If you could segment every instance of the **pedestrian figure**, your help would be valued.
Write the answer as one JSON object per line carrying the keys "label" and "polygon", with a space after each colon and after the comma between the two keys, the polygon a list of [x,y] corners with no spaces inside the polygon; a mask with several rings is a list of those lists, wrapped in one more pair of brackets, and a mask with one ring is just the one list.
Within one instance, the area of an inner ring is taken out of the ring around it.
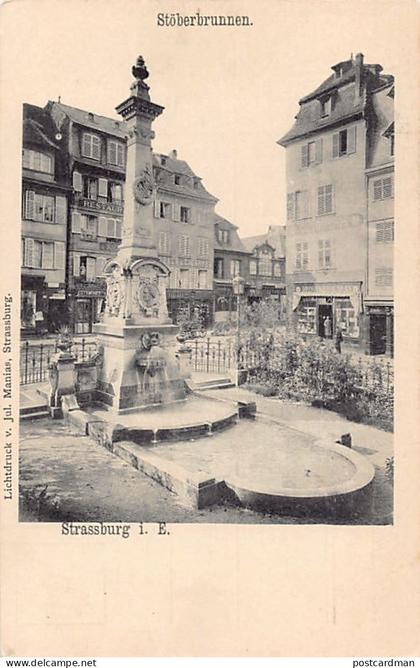
{"label": "pedestrian figure", "polygon": [[341,353],[341,344],[343,340],[343,336],[342,331],[339,325],[338,325],[336,329],[335,338],[335,347],[338,353]]}
{"label": "pedestrian figure", "polygon": [[332,332],[332,324],[331,320],[329,316],[327,316],[324,321],[324,334],[326,338],[331,338]]}

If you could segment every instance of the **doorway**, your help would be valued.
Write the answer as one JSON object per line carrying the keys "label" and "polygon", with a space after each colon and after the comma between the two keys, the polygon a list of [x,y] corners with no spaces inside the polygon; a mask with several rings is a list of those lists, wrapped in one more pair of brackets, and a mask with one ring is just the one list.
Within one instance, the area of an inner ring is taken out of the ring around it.
{"label": "doorway", "polygon": [[386,350],[386,314],[370,314],[370,354],[374,355],[385,354]]}
{"label": "doorway", "polygon": [[318,307],[318,335],[322,338],[327,338],[327,335],[325,331],[325,322],[326,318],[329,318],[331,323],[330,329],[330,333],[328,334],[328,338],[332,338],[333,328],[333,319],[332,304],[320,304]]}
{"label": "doorway", "polygon": [[91,333],[92,329],[92,307],[91,300],[87,299],[81,299],[76,301],[76,311],[75,334],[82,334]]}

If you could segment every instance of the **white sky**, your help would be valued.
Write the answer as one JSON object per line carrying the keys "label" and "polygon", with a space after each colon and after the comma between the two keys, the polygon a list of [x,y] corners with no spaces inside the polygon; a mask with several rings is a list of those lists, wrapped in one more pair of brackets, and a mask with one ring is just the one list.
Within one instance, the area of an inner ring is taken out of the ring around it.
{"label": "white sky", "polygon": [[[330,73],[331,65],[362,50],[366,61],[382,63],[385,72],[394,74],[403,46],[393,41],[403,3],[375,1],[365,2],[282,0],[236,1],[203,0],[200,4],[186,0],[176,2],[159,0],[21,0],[17,4],[12,0],[2,11],[13,11],[14,39],[8,41],[6,54],[13,63],[13,90],[19,100],[41,105],[61,95],[62,102],[107,116],[115,116],[114,107],[128,96],[132,79],[130,69],[138,54],[143,54],[149,69],[152,100],[164,106],[166,110],[155,123],[154,151],[168,153],[173,147],[202,179],[207,189],[219,199],[217,211],[239,226],[241,236],[263,233],[270,224],[285,223],[285,196],[284,149],[275,143],[289,128],[298,109],[298,99],[320,84]],[[157,11],[193,13],[199,8],[202,14],[250,14],[255,26],[247,28],[159,28],[156,24]]]}

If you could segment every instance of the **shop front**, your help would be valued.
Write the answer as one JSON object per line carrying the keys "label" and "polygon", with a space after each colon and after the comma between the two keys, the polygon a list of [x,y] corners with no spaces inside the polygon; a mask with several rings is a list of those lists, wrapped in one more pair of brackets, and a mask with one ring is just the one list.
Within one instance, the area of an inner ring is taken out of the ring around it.
{"label": "shop front", "polygon": [[365,353],[372,355],[388,355],[392,357],[394,352],[394,313],[393,304],[389,302],[365,302],[364,338],[365,344]]}
{"label": "shop front", "polygon": [[207,329],[212,324],[213,318],[213,292],[208,290],[193,291],[195,290],[168,289],[167,294],[168,314],[175,324],[183,321],[190,320],[200,324],[201,329]]}
{"label": "shop front", "polygon": [[80,335],[93,333],[93,324],[99,321],[104,310],[106,295],[106,286],[104,281],[85,285],[77,286],[72,296],[72,313],[73,329],[74,333]]}
{"label": "shop front", "polygon": [[292,306],[294,326],[298,332],[306,335],[332,339],[338,326],[341,328],[345,342],[355,345],[359,344],[361,340],[360,328],[361,324],[361,286],[359,282],[352,284],[309,284],[295,285],[292,297]]}

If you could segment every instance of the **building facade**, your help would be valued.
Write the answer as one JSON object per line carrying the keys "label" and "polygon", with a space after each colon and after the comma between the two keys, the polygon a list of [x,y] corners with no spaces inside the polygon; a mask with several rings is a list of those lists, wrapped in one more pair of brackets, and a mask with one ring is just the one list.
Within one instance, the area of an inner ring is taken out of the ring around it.
{"label": "building facade", "polygon": [[70,192],[67,163],[63,155],[61,144],[62,136],[57,131],[48,113],[42,108],[29,104],[23,104],[22,178],[22,215],[21,234],[22,238],[21,281],[21,332],[23,337],[57,331],[60,326],[66,322],[66,268],[68,217]]}
{"label": "building facade", "polygon": [[236,311],[236,297],[234,296],[232,279],[238,276],[244,278],[246,290],[249,271],[249,259],[250,255],[239,237],[236,226],[218,214],[214,214],[214,298],[214,321],[219,322],[229,320]]}
{"label": "building facade", "polygon": [[376,134],[375,125],[374,99],[383,88],[393,83],[393,76],[382,74],[382,66],[364,64],[363,54],[359,54],[355,57],[332,66],[333,74],[311,93],[300,100],[300,108],[293,127],[277,142],[286,148],[287,200],[286,272],[288,311],[290,321],[298,331],[308,336],[333,336],[337,326],[341,328],[345,341],[364,348],[366,332],[364,300],[368,292],[368,218],[367,171]]}
{"label": "building facade", "polygon": [[168,311],[175,323],[195,316],[205,328],[213,321],[213,221],[214,209],[217,199],[206,190],[200,177],[196,175],[185,161],[178,158],[176,150],[172,150],[168,155],[154,153],[153,160],[154,175],[157,186],[157,193],[154,205],[154,223],[153,228],[154,240],[159,258],[170,268],[169,284],[167,292]]}
{"label": "building facade", "polygon": [[286,251],[286,231],[285,226],[274,226],[270,225],[266,234],[243,238],[242,241],[245,247],[251,254],[249,258],[249,271],[246,288],[247,302],[251,303],[265,299],[278,304],[280,308],[280,313],[285,315],[286,303],[285,255]]}
{"label": "building facade", "polygon": [[65,150],[72,191],[70,210],[70,224],[68,233],[67,278],[69,320],[76,335],[91,333],[93,323],[97,322],[104,307],[106,291],[103,269],[106,262],[115,255],[122,236],[122,223],[124,196],[126,142],[123,123],[57,102],[49,102],[46,108],[63,138],[63,149]]}
{"label": "building facade", "polygon": [[393,256],[394,230],[394,82],[388,82],[372,94],[370,112],[366,174],[367,202],[367,278],[364,299],[364,316],[363,320],[365,352],[372,354],[386,354],[393,355],[394,346],[393,327]]}

